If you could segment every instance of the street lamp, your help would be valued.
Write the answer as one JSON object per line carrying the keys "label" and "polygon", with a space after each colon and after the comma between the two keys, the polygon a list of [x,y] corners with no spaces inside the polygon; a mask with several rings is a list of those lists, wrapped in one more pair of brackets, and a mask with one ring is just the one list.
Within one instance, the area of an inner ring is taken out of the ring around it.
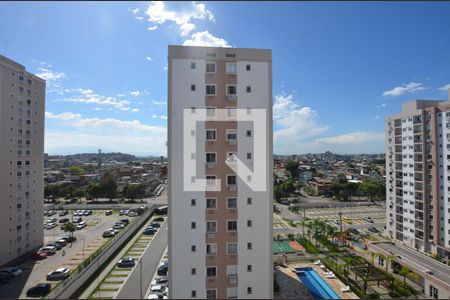
{"label": "street lamp", "polygon": [[342,212],[341,209],[338,213],[340,220],[339,225],[340,223],[340,234],[341,242],[341,246],[345,246],[343,244],[343,237],[342,222]]}

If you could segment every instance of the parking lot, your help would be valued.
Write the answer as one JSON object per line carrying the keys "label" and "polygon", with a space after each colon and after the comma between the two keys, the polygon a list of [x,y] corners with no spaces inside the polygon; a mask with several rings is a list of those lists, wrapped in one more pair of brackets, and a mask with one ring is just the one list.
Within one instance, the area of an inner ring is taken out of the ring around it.
{"label": "parking lot", "polygon": [[[71,270],[75,269],[82,261],[95,251],[109,239],[101,237],[104,231],[112,227],[119,220],[128,218],[130,221],[135,217],[119,216],[117,211],[113,211],[111,215],[106,216],[104,210],[93,211],[92,215],[80,217],[86,222],[86,227],[80,230],[75,230],[74,235],[77,239],[74,243],[69,244],[43,260],[36,260],[28,259],[17,266],[23,270],[22,276],[13,279],[8,283],[1,286],[2,292],[0,298],[26,298],[25,294],[28,289],[38,283],[50,283],[53,287],[59,282],[55,281],[46,281],[46,275],[51,272],[59,268],[67,268]],[[67,218],[72,219],[73,213],[71,210],[66,216],[60,217],[58,213],[49,217],[44,217],[44,223],[47,219],[57,217],[57,226],[48,230],[44,229],[44,246],[49,243],[53,242],[62,237],[70,235],[68,232],[64,232],[60,227],[61,223],[58,222],[62,218]]]}

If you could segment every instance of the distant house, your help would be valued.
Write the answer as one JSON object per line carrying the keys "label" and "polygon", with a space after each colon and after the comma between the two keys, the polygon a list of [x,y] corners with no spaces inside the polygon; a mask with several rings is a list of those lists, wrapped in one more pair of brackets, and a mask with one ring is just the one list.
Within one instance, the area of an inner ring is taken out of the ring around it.
{"label": "distant house", "polygon": [[313,176],[313,172],[309,171],[301,171],[298,176],[299,180],[304,181],[308,181],[312,180]]}
{"label": "distant house", "polygon": [[328,186],[333,182],[331,179],[327,178],[314,177],[313,180],[312,182],[311,180],[312,187],[314,188],[316,195],[324,195],[326,191]]}

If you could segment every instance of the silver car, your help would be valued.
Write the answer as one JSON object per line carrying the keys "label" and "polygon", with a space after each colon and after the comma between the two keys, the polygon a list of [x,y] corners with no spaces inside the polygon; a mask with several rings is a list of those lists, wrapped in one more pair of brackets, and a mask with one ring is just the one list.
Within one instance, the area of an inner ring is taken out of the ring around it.
{"label": "silver car", "polygon": [[60,268],[56,270],[47,274],[47,280],[62,280],[66,278],[70,275],[70,270],[67,268]]}

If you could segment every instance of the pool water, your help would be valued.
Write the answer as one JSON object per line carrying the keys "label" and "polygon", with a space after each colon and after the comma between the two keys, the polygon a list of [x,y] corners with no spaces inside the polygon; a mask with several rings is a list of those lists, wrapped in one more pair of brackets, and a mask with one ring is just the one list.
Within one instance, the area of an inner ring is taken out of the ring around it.
{"label": "pool water", "polygon": [[314,269],[310,267],[304,268],[296,268],[296,274],[308,289],[312,296],[316,299],[341,299],[334,291],[317,273]]}

